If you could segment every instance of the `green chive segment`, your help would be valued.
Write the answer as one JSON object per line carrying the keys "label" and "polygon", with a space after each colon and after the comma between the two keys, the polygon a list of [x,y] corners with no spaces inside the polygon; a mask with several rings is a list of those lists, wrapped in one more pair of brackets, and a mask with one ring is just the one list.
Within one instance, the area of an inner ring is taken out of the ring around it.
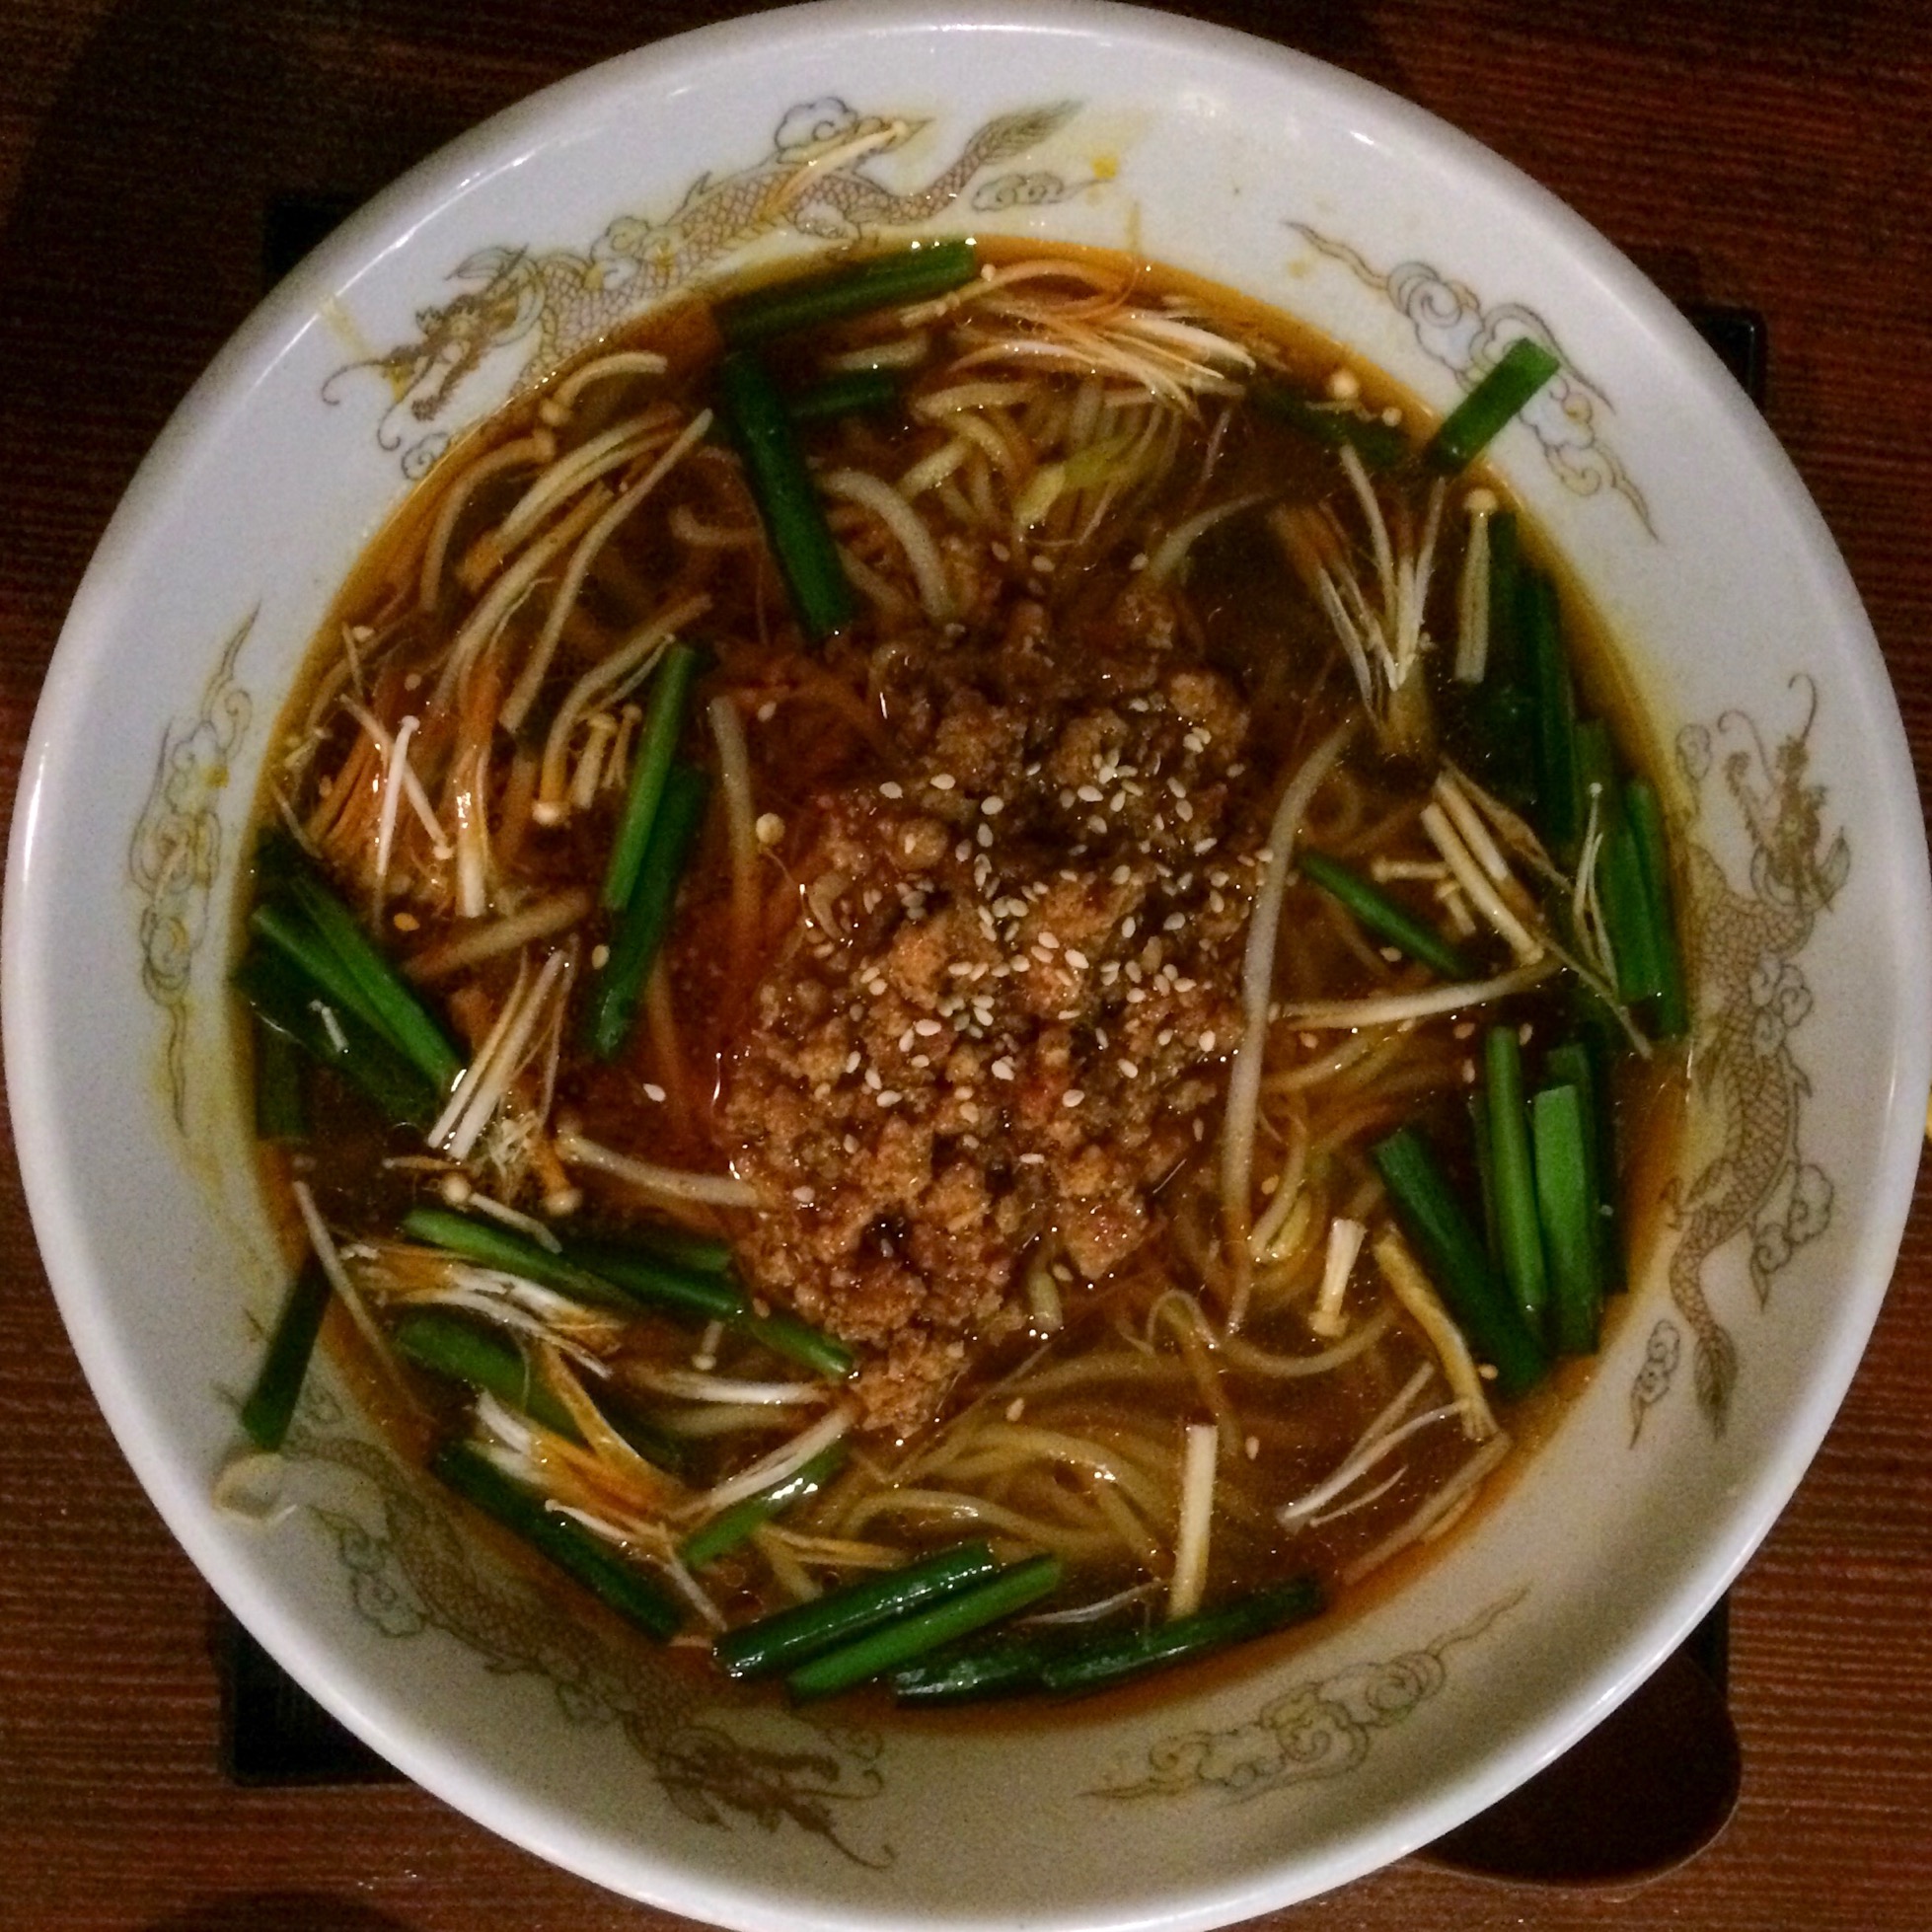
{"label": "green chive segment", "polygon": [[1551,1268],[1551,1336],[1558,1352],[1565,1355],[1595,1354],[1599,1334],[1602,1288],[1598,1259],[1597,1203],[1592,1186],[1591,1130],[1576,1086],[1561,1083],[1538,1092],[1531,1104],[1538,1208]]}
{"label": "green chive segment", "polygon": [[1250,388],[1247,399],[1264,413],[1284,421],[1330,450],[1353,446],[1370,468],[1390,469],[1408,455],[1408,439],[1401,428],[1352,407],[1330,405],[1308,398],[1280,383],[1261,383]]}
{"label": "green chive segment", "polygon": [[580,1445],[583,1437],[568,1409],[541,1377],[516,1342],[502,1331],[432,1307],[408,1310],[395,1321],[389,1331],[392,1344],[404,1359],[434,1375],[491,1395],[553,1433]]}
{"label": "green chive segment", "polygon": [[734,1678],[763,1676],[789,1670],[892,1620],[914,1612],[994,1576],[999,1568],[989,1544],[979,1539],[947,1549],[884,1575],[869,1578],[718,1636],[713,1645],[713,1657],[721,1669]]}
{"label": "green chive segment", "polygon": [[286,1437],[331,1296],[331,1283],[320,1262],[312,1255],[301,1268],[289,1290],[255,1383],[239,1414],[243,1429],[261,1450],[278,1450]]}
{"label": "green chive segment", "polygon": [[835,1693],[890,1672],[917,1657],[956,1641],[1034,1603],[1058,1587],[1065,1571],[1062,1559],[1051,1555],[1040,1555],[1005,1568],[987,1581],[945,1597],[929,1606],[895,1619],[791,1670],[785,1681],[792,1696],[802,1699]]}
{"label": "green chive segment", "polygon": [[1442,935],[1410,914],[1384,892],[1346,865],[1318,852],[1303,851],[1296,861],[1305,876],[1345,907],[1364,928],[1452,982],[1470,978],[1469,967],[1460,952]]}
{"label": "green chive segment", "polygon": [[1258,1592],[1231,1603],[1204,1609],[1139,1632],[1109,1636],[1046,1660],[1041,1669],[1041,1684],[1050,1691],[1077,1692],[1102,1689],[1158,1669],[1206,1655],[1307,1619],[1324,1608],[1324,1596],[1318,1580],[1310,1574]]}
{"label": "green chive segment", "polygon": [[653,680],[651,697],[602,888],[601,902],[607,911],[618,912],[631,903],[687,713],[690,688],[700,661],[700,651],[680,641],[669,646]]}
{"label": "green chive segment", "polygon": [[1498,1392],[1507,1400],[1525,1391],[1541,1378],[1547,1367],[1543,1349],[1484,1253],[1482,1242],[1424,1139],[1412,1128],[1404,1127],[1372,1150],[1399,1221],[1478,1359],[1496,1367]]}
{"label": "green chive segment", "polygon": [[1578,760],[1576,700],[1570,667],[1563,645],[1558,598],[1553,580],[1541,571],[1524,567],[1519,577],[1518,612],[1534,706],[1534,734],[1537,818],[1544,840],[1559,860],[1567,862],[1575,858],[1583,831],[1582,790]]}
{"label": "green chive segment", "polygon": [[427,1130],[440,1110],[439,1091],[352,1009],[315,984],[279,950],[258,940],[233,975],[231,981],[266,1031],[275,1031],[360,1091],[388,1121]]}
{"label": "green chive segment", "polygon": [[791,1476],[727,1508],[685,1538],[679,1550],[683,1561],[694,1568],[715,1560],[748,1539],[755,1531],[789,1509],[819,1493],[838,1473],[846,1460],[847,1445],[838,1441],[803,1464]]}
{"label": "green chive segment", "polygon": [[1538,1214],[1527,1107],[1524,1094],[1521,1048],[1516,1030],[1507,1024],[1490,1027],[1485,1039],[1486,1107],[1491,1171],[1495,1188],[1497,1248],[1515,1301],[1532,1335],[1542,1333],[1549,1293]]}
{"label": "green chive segment", "polygon": [[1625,790],[1626,814],[1634,837],[1657,944],[1661,986],[1656,1008],[1657,1032],[1662,1039],[1679,1039],[1689,1028],[1688,997],[1675,922],[1671,867],[1662,808],[1656,791],[1646,780],[1632,780]]}
{"label": "green chive segment", "polygon": [[878,414],[895,408],[901,400],[901,387],[892,374],[880,368],[845,371],[787,395],[786,409],[792,422],[800,427],[858,414]]}
{"label": "green chive segment", "polygon": [[648,977],[664,938],[683,873],[703,823],[709,783],[706,774],[692,767],[675,764],[666,780],[632,895],[618,919],[609,943],[609,953],[590,990],[586,1018],[588,1043],[595,1057],[608,1063],[620,1056],[631,1033]]}
{"label": "green chive segment", "polygon": [[593,1533],[574,1521],[549,1510],[541,1497],[506,1475],[473,1448],[459,1444],[446,1447],[431,1461],[432,1474],[465,1500],[491,1517],[592,1592],[614,1611],[661,1642],[674,1634],[683,1622],[682,1612],[669,1596],[630,1566]]}
{"label": "green chive segment", "polygon": [[767,368],[752,356],[742,352],[726,355],[718,370],[719,400],[746,468],[748,482],[800,626],[810,642],[821,642],[851,622],[855,612],[855,597],[781,394]]}
{"label": "green chive segment", "polygon": [[1560,358],[1540,343],[1525,335],[1515,340],[1439,427],[1424,453],[1426,463],[1439,472],[1450,476],[1466,468],[1562,367]]}
{"label": "green chive segment", "polygon": [[713,315],[727,348],[739,349],[782,335],[876,310],[930,299],[962,285],[977,272],[976,252],[970,238],[929,242],[811,276],[789,278],[774,286],[754,290],[718,303]]}
{"label": "green chive segment", "polygon": [[[561,1259],[566,1265],[621,1290],[628,1299],[672,1312],[704,1319],[735,1320],[749,1313],[749,1300],[728,1271],[728,1249],[721,1269],[679,1261],[657,1246],[574,1238],[564,1242]],[[693,1252],[708,1252],[693,1236]]]}
{"label": "green chive segment", "polygon": [[479,1266],[512,1274],[591,1305],[608,1308],[624,1308],[631,1299],[589,1270],[574,1264],[520,1232],[439,1207],[423,1205],[411,1209],[403,1220],[402,1230],[409,1238],[454,1254]]}

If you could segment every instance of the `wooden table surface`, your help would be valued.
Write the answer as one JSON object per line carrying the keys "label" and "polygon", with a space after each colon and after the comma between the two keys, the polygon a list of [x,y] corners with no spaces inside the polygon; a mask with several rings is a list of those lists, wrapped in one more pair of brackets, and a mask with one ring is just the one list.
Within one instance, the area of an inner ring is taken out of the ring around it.
{"label": "wooden table surface", "polygon": [[[114,500],[175,402],[261,293],[262,208],[281,191],[365,194],[484,114],[580,66],[725,11],[668,0],[5,0],[0,6],[0,794],[10,805],[30,717],[66,605]],[[1202,9],[1332,60],[1434,110],[1521,165],[1625,249],[1674,297],[1748,304],[1770,324],[1769,416],[1842,546],[1887,654],[1921,765],[1932,755],[1932,9],[1922,0],[1360,0]],[[240,1792],[219,1775],[210,1598],[122,1465],[66,1347],[9,1157],[0,1180],[0,1926],[28,1932],[632,1932],[675,1923],[539,1864],[407,1785]],[[1932,1928],[1932,1221],[1923,1192],[1872,1348],[1821,1457],[1734,1594],[1732,1690],[1747,1767],[1741,1811],[1720,1843],[1680,1872],[1622,1896],[1527,1893],[1404,1865],[1265,1922],[1305,1932],[1540,1927]]]}

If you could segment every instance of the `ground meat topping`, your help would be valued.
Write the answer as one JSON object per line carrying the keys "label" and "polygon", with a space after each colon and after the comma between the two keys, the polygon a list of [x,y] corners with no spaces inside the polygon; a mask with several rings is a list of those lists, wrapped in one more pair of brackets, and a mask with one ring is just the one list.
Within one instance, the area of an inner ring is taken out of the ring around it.
{"label": "ground meat topping", "polygon": [[1090,1283],[1118,1268],[1148,1236],[1150,1195],[1204,1138],[1239,1025],[1238,976],[1259,842],[1252,808],[1229,810],[1248,721],[1231,682],[1182,653],[1165,600],[1136,586],[1083,634],[1055,638],[1040,608],[1021,605],[993,644],[953,643],[924,662],[905,652],[865,668],[905,752],[900,769],[826,792],[807,815],[810,842],[785,855],[801,885],[801,917],[758,987],[750,1028],[726,1066],[718,1117],[737,1171],[758,1187],[765,1208],[739,1253],[754,1287],[855,1344],[863,1365],[855,1387],[868,1423],[905,1433],[927,1420],[973,1352],[1015,1334],[1028,1315],[1019,1263],[1033,1250]]}

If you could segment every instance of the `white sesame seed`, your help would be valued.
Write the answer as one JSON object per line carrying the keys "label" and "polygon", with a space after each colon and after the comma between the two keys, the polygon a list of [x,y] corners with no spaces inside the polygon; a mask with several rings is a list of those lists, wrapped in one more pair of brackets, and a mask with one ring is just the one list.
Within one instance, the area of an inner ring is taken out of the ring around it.
{"label": "white sesame seed", "polygon": [[898,1050],[903,1053],[911,1051],[915,1037],[914,1029],[909,1025],[900,1035],[897,1042]]}
{"label": "white sesame seed", "polygon": [[1139,1070],[1137,1063],[1127,1058],[1121,1058],[1117,1063],[1120,1072],[1124,1077],[1131,1080],[1138,1077]]}
{"label": "white sesame seed", "polygon": [[610,955],[610,947],[606,944],[601,942],[592,949],[590,957],[593,968],[600,970],[607,965]]}
{"label": "white sesame seed", "polygon": [[781,816],[773,812],[767,812],[759,815],[755,822],[754,831],[760,845],[768,847],[776,846],[782,840],[785,830],[785,822]]}
{"label": "white sesame seed", "polygon": [[882,1108],[890,1108],[896,1106],[904,1096],[898,1089],[885,1089],[876,1094],[877,1104]]}
{"label": "white sesame seed", "polygon": [[876,1069],[867,1068],[864,1077],[864,1083],[868,1089],[876,1093],[882,1089],[883,1082]]}
{"label": "white sesame seed", "polygon": [[653,1102],[661,1104],[667,1099],[666,1090],[660,1085],[654,1082],[645,1082],[643,1088],[646,1097]]}
{"label": "white sesame seed", "polygon": [[940,1033],[942,1029],[939,1021],[929,1018],[922,1018],[915,1022],[913,1030],[919,1037],[930,1038]]}
{"label": "white sesame seed", "polygon": [[1069,1109],[1076,1108],[1082,1104],[1085,1097],[1083,1090],[1077,1088],[1069,1088],[1063,1095],[1062,1104]]}
{"label": "white sesame seed", "polygon": [[1203,1031],[1199,1038],[1199,1049],[1205,1054],[1212,1054],[1215,1050],[1217,1042],[1217,1035],[1212,1029]]}
{"label": "white sesame seed", "polygon": [[1019,1155],[1019,1164],[1031,1166],[1042,1166],[1046,1164],[1046,1156],[1036,1152],[1029,1152]]}
{"label": "white sesame seed", "polygon": [[1177,912],[1167,916],[1162,925],[1162,931],[1179,931],[1185,925],[1185,919],[1183,915]]}
{"label": "white sesame seed", "polygon": [[990,1071],[995,1078],[1002,1081],[1011,1081],[1014,1077],[1014,1068],[1011,1060],[1003,1056],[992,1063]]}
{"label": "white sesame seed", "polygon": [[1050,952],[1058,948],[1061,942],[1053,932],[1044,929],[1038,936],[1037,943],[1038,948]]}
{"label": "white sesame seed", "polygon": [[896,800],[901,799],[904,795],[903,786],[895,780],[887,780],[879,785],[880,794],[889,799]]}
{"label": "white sesame seed", "polygon": [[950,773],[937,773],[930,778],[929,782],[932,788],[942,792],[951,791],[957,782]]}
{"label": "white sesame seed", "polygon": [[813,1188],[808,1185],[800,1185],[791,1191],[792,1199],[801,1206],[808,1206],[813,1203],[815,1196]]}
{"label": "white sesame seed", "polygon": [[776,715],[778,706],[776,701],[767,701],[759,706],[756,712],[757,721],[764,723],[770,722]]}
{"label": "white sesame seed", "polygon": [[1070,948],[1065,952],[1066,963],[1076,971],[1084,971],[1089,963],[1085,954],[1076,949]]}
{"label": "white sesame seed", "polygon": [[997,817],[1004,808],[1004,800],[997,794],[991,794],[981,801],[980,810],[987,817]]}

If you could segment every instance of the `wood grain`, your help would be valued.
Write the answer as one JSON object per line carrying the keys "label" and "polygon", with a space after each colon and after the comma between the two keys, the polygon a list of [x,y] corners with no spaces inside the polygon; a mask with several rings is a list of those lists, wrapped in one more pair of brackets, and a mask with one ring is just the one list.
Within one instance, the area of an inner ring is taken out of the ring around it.
{"label": "wood grain", "polygon": [[[0,10],[0,810],[10,806],[31,712],[64,609],[114,500],[167,412],[260,294],[262,206],[276,190],[367,192],[483,114],[583,64],[714,16],[705,5],[412,0],[20,0]],[[1841,544],[1886,652],[1917,756],[1932,757],[1932,604],[1925,506],[1932,496],[1932,20],[1922,0],[1771,0],[1646,9],[1621,0],[1311,0],[1290,9],[1254,1],[1192,10],[1286,40],[1406,94],[1488,143],[1578,208],[1677,297],[1746,302],[1767,315],[1772,350],[1768,414]],[[5,1341],[0,1356],[0,1926],[36,1932],[488,1932],[671,1926],[510,1849],[409,1786],[240,1793],[217,1776],[208,1598],[120,1462],[64,1341],[10,1160],[0,1165]],[[1266,1922],[1303,1932],[1617,1926],[1625,1932],[1865,1932],[1932,1921],[1932,1220],[1921,1196],[1870,1354],[1817,1464],[1735,1593],[1733,1690],[1747,1762],[1744,1802],[1730,1833],[1694,1865],[1630,1896],[1532,1895],[1404,1865]]]}

